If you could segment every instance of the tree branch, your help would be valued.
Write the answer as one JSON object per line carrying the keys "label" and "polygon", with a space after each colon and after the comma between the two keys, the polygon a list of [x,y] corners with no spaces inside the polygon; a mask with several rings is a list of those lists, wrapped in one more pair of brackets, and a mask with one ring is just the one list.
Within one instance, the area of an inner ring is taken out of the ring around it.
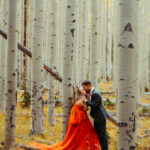
{"label": "tree branch", "polygon": [[118,126],[118,121],[114,116],[113,118],[113,113],[112,115],[110,111],[107,111],[109,117],[108,118],[109,122],[110,120],[114,125]]}
{"label": "tree branch", "polygon": [[25,54],[31,58],[32,58],[32,54],[30,50],[23,45],[18,42],[17,45],[19,50],[20,50]]}
{"label": "tree branch", "polygon": [[4,30],[0,28],[0,33],[3,37],[3,38],[7,39],[7,34]]}
{"label": "tree branch", "polygon": [[62,82],[62,79],[60,75],[46,64],[44,64],[44,69],[48,72],[56,79],[61,82]]}
{"label": "tree branch", "polygon": [[[18,147],[26,150],[40,150],[40,148],[38,148],[34,147],[21,144],[13,143],[12,148]],[[0,144],[4,146],[2,149],[5,149],[5,145],[4,142],[0,142],[2,143]]]}

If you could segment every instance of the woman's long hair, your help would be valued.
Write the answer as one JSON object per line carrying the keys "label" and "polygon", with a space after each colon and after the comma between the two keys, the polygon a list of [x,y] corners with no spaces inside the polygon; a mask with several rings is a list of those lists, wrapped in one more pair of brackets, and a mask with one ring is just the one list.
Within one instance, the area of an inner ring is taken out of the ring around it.
{"label": "woman's long hair", "polygon": [[79,87],[73,85],[73,93],[72,100],[74,105],[75,103],[75,102],[81,98],[82,94],[81,93],[81,89],[80,91]]}

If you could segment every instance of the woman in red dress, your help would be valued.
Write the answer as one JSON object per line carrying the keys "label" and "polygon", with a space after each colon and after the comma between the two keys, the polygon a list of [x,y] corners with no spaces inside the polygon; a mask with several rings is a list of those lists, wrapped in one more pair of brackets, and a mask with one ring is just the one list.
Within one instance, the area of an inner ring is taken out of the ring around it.
{"label": "woman in red dress", "polygon": [[66,134],[64,140],[60,143],[52,145],[41,144],[39,143],[33,142],[32,141],[31,146],[39,148],[42,150],[100,150],[100,146],[98,138],[90,121],[86,113],[85,109],[85,105],[82,99],[85,97],[80,95],[78,98],[75,98],[75,102],[73,108],[72,106],[70,117],[69,117],[67,129]]}

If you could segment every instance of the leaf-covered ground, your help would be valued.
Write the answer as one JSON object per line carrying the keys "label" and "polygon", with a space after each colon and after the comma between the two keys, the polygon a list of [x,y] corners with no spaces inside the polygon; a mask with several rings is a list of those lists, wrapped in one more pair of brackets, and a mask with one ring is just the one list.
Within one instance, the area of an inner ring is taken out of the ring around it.
{"label": "leaf-covered ground", "polygon": [[[16,127],[16,143],[20,143],[22,144],[29,145],[30,143],[33,139],[37,141],[44,141],[47,143],[57,143],[61,141],[61,117],[58,117],[57,115],[56,120],[57,118],[56,126],[48,126],[46,118],[47,120],[46,114],[47,116],[47,109],[48,108],[44,107],[44,132],[43,136],[29,136],[30,126],[30,109],[22,109],[18,102],[17,106],[17,110]],[[107,121],[107,130],[110,138],[109,139],[109,149],[112,150],[116,150],[117,140],[117,130],[115,125],[114,125],[109,121]],[[138,135],[140,136],[145,135],[146,130],[150,130],[150,118],[146,117],[140,117],[138,120]],[[150,148],[150,136],[148,137],[142,138],[138,138],[137,142],[138,146],[137,145],[137,150],[143,150],[147,147],[149,146]],[[4,116],[1,111],[0,114],[0,142],[4,141],[4,127],[5,125]],[[102,83],[101,81],[100,87],[100,91],[110,91],[114,90],[112,88],[113,84],[111,81],[107,83]],[[146,95],[142,95],[141,100],[142,102],[146,103],[150,103],[150,96]],[[103,94],[102,96],[105,98],[114,99],[115,99],[114,94]],[[61,107],[57,107],[56,109],[56,113],[62,113]],[[115,107],[107,107],[107,109],[114,111],[115,111]]]}

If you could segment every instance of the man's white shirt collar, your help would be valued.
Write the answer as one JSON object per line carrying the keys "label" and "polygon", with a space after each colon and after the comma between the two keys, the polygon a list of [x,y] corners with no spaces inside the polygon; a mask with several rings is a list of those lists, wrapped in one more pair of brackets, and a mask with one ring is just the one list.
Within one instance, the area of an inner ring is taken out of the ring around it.
{"label": "man's white shirt collar", "polygon": [[92,87],[90,94],[90,102],[91,100],[91,96],[94,89],[94,87]]}
{"label": "man's white shirt collar", "polygon": [[90,93],[92,96],[92,93],[94,89],[94,88],[93,86]]}

